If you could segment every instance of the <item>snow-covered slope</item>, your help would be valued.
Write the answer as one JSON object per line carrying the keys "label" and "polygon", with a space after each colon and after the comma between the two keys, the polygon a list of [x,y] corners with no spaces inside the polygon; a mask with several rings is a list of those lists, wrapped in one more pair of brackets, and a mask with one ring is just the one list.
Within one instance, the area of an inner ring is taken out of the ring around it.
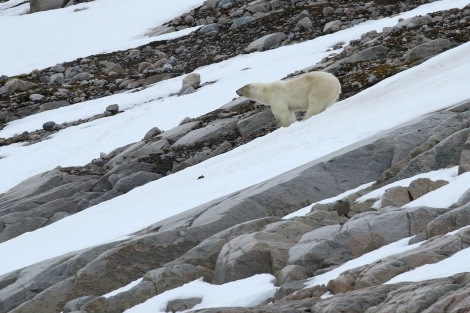
{"label": "snow-covered slope", "polygon": [[[456,104],[468,98],[468,74],[470,70],[470,44],[465,44],[437,56],[418,66],[387,79],[353,97],[337,103],[321,114],[287,128],[281,129],[222,155],[153,182],[40,229],[20,236],[0,244],[0,275],[63,254],[122,238],[154,223],[217,198],[266,180],[302,165],[351,146],[402,124],[421,118],[427,114]],[[312,65],[328,55],[328,48],[339,42],[348,42],[368,31],[395,25],[399,19],[453,7],[464,7],[470,1],[447,0],[434,2],[398,16],[372,21],[306,42],[269,51],[240,56],[196,70],[204,80],[216,82],[184,97],[170,97],[169,93],[178,91],[180,79],[172,79],[161,82],[139,92],[120,94],[38,114],[12,122],[0,131],[0,137],[8,137],[20,132],[39,129],[45,121],[65,122],[92,116],[112,103],[118,103],[125,112],[114,117],[90,122],[63,130],[44,141],[28,146],[18,144],[0,147],[0,193],[6,191],[29,177],[56,167],[83,165],[103,152],[140,140],[148,129],[156,125],[164,130],[174,127],[186,116],[197,116],[215,109],[235,97],[234,89],[250,81],[263,81],[281,78],[291,72]],[[143,36],[148,30],[202,3],[202,1],[174,1],[164,4],[153,1],[98,0],[80,5],[84,10],[76,12],[74,7],[28,15],[18,15],[26,11],[26,4],[7,10],[19,0],[0,4],[0,29],[16,29],[3,33],[2,42],[7,42],[0,50],[0,74],[14,75],[92,54],[129,48],[154,40]],[[227,305],[227,290],[234,298],[230,305],[250,306],[270,297],[275,289],[269,275],[259,275],[241,282],[216,287],[198,281],[161,295],[149,302],[128,312],[152,312],[163,309],[167,299],[182,297],[201,297],[205,299],[197,308],[218,306],[221,297]],[[342,270],[363,264],[391,254],[414,248],[401,240],[313,280],[334,278]],[[444,198],[439,192],[453,195],[446,198],[447,204],[461,195],[470,184],[470,176],[465,174],[453,180],[445,189],[428,194],[419,205],[428,205]],[[465,266],[467,249],[439,264],[432,265],[440,268],[433,277],[444,277],[458,272],[470,271],[470,266]],[[427,279],[429,268],[424,268],[396,277],[394,281]],[[247,287],[257,284],[256,293]],[[202,173],[206,176],[204,180],[195,179]],[[102,23],[103,16],[107,16],[106,23]]]}

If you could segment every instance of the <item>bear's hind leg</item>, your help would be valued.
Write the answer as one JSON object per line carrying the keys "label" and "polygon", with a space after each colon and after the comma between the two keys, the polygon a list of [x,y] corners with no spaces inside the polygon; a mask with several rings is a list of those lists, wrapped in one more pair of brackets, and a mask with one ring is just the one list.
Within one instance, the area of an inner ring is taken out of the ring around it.
{"label": "bear's hind leg", "polygon": [[304,121],[312,116],[320,113],[324,111],[331,103],[330,103],[326,101],[322,102],[318,101],[310,101],[309,104],[308,108],[305,115],[303,119]]}

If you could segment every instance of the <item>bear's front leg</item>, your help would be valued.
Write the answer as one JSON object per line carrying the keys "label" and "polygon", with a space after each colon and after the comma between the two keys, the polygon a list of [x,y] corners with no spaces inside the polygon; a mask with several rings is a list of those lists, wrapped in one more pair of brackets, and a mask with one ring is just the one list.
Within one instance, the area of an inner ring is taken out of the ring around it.
{"label": "bear's front leg", "polygon": [[288,106],[280,105],[272,105],[271,103],[271,109],[273,114],[281,127],[287,127],[296,121],[296,119],[294,113],[290,111],[287,107]]}

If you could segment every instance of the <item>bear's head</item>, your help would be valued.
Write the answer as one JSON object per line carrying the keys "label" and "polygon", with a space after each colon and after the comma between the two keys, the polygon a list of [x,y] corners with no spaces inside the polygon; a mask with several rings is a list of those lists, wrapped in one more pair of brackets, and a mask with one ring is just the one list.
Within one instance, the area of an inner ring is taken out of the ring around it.
{"label": "bear's head", "polygon": [[248,84],[237,90],[236,89],[236,93],[240,96],[249,96],[250,94],[250,89],[251,89],[249,84]]}

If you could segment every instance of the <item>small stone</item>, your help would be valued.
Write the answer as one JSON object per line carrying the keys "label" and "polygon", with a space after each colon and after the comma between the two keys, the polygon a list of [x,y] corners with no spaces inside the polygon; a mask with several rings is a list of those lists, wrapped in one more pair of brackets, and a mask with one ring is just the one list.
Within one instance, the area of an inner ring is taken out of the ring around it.
{"label": "small stone", "polygon": [[64,74],[62,73],[57,73],[50,76],[49,84],[62,84],[64,81]]}
{"label": "small stone", "polygon": [[31,94],[30,96],[30,100],[33,101],[40,101],[44,99],[45,97],[44,95],[38,94]]}
{"label": "small stone", "polygon": [[304,17],[297,23],[297,27],[301,29],[309,29],[313,27],[313,24],[310,18],[308,17]]}
{"label": "small stone", "polygon": [[97,158],[92,160],[92,164],[93,164],[100,167],[104,165],[104,160],[100,158]]}
{"label": "small stone", "polygon": [[53,130],[56,124],[56,123],[52,121],[49,121],[43,124],[43,129],[47,131],[49,131]]}
{"label": "small stone", "polygon": [[323,32],[334,32],[339,30],[342,23],[340,20],[336,20],[326,23],[323,29]]}
{"label": "small stone", "polygon": [[118,104],[113,104],[111,105],[110,105],[106,107],[106,111],[112,113],[110,114],[115,115],[117,112],[118,114],[119,108]]}
{"label": "small stone", "polygon": [[333,14],[334,14],[335,11],[334,8],[330,7],[326,7],[322,10],[324,11],[322,12],[324,16],[329,16]]}
{"label": "small stone", "polygon": [[376,76],[372,74],[368,79],[368,82],[371,84],[376,83],[378,80]]}
{"label": "small stone", "polygon": [[199,33],[202,35],[206,35],[210,33],[215,33],[219,31],[219,27],[218,24],[214,23],[203,26],[199,29]]}
{"label": "small stone", "polygon": [[234,29],[239,27],[243,25],[251,22],[255,20],[255,17],[251,16],[246,16],[235,19],[232,23],[231,28]]}

